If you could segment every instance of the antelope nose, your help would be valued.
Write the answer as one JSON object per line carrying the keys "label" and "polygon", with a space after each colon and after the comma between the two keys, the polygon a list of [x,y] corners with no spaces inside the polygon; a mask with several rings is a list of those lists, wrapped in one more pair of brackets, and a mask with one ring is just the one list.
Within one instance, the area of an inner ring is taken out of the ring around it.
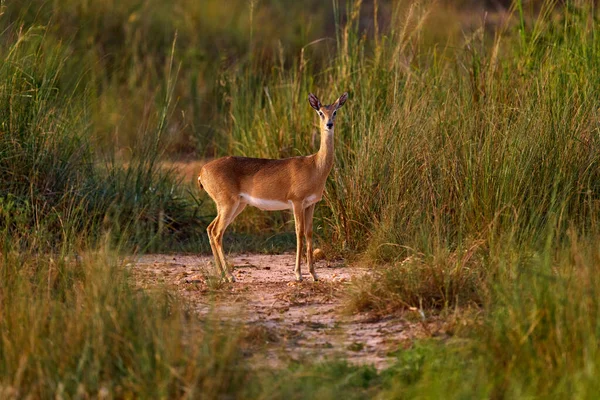
{"label": "antelope nose", "polygon": [[333,127],[333,123],[332,122],[328,122],[327,124],[327,128],[330,129]]}

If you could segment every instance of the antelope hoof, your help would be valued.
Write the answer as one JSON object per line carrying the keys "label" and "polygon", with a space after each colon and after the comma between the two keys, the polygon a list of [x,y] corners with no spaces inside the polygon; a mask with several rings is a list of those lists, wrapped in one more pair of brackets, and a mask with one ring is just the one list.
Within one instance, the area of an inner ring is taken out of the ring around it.
{"label": "antelope hoof", "polygon": [[232,283],[236,282],[236,280],[234,276],[232,275],[230,275],[226,277],[227,281]]}
{"label": "antelope hoof", "polygon": [[311,274],[313,279],[313,281],[317,282],[319,280],[317,275],[318,274],[315,273]]}
{"label": "antelope hoof", "polygon": [[296,282],[301,282],[303,279],[301,275],[300,274],[296,274]]}

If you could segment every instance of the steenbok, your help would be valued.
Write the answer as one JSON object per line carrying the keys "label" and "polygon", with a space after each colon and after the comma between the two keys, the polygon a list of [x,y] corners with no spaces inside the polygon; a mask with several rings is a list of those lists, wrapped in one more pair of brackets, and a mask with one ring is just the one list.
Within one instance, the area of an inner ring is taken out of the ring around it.
{"label": "steenbok", "polygon": [[216,265],[229,281],[234,282],[235,278],[229,269],[223,252],[222,241],[225,230],[238,215],[249,205],[268,211],[291,209],[294,215],[297,244],[296,260],[294,273],[298,282],[302,280],[300,265],[303,241],[302,236],[306,237],[307,247],[307,261],[310,273],[315,281],[319,280],[314,270],[312,247],[313,215],[315,204],[321,200],[326,182],[334,161],[334,128],[337,110],[347,101],[347,92],[330,105],[323,105],[315,95],[310,94],[308,98],[310,104],[316,111],[320,119],[321,140],[319,152],[311,155],[279,159],[264,159],[229,156],[213,160],[202,167],[198,179],[199,186],[205,190],[216,204],[218,216],[208,225],[207,231]]}

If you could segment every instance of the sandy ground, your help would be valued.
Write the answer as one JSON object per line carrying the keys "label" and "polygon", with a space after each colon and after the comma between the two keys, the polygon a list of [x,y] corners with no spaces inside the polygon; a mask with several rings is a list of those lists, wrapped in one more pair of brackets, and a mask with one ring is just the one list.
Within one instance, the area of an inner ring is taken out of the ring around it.
{"label": "sandy ground", "polygon": [[208,279],[212,270],[212,257],[184,255],[143,255],[129,264],[139,285],[146,288],[164,284],[181,295],[194,311],[202,315],[216,315],[220,318],[243,323],[248,326],[249,340],[255,340],[260,349],[254,356],[271,365],[276,365],[284,359],[321,359],[341,356],[354,363],[361,364],[371,364],[379,369],[386,368],[393,360],[392,352],[409,345],[416,339],[430,336],[440,330],[440,322],[432,317],[423,322],[417,312],[382,318],[363,313],[349,314],[343,310],[343,295],[351,280],[369,272],[361,268],[348,266],[343,262],[319,261],[316,266],[320,281],[313,283],[305,265],[303,271],[304,281],[300,283],[293,281],[294,254],[275,255],[240,254],[229,258],[235,269],[236,283],[219,283]]}

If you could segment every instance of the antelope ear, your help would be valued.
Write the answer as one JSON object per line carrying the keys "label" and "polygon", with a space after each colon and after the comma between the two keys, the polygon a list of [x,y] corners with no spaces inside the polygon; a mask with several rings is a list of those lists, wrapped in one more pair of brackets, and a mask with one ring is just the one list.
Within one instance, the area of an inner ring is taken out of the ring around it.
{"label": "antelope ear", "polygon": [[336,110],[343,106],[345,103],[348,97],[347,91],[339,97],[335,104],[335,108]]}
{"label": "antelope ear", "polygon": [[311,107],[318,111],[321,107],[322,106],[320,101],[319,100],[314,94],[310,93],[308,98],[310,103]]}

